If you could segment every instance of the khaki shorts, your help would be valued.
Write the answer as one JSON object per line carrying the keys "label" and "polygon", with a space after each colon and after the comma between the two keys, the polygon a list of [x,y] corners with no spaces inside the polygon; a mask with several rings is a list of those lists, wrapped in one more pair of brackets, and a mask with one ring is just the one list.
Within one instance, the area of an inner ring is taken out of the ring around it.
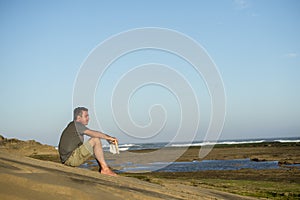
{"label": "khaki shorts", "polygon": [[68,158],[64,164],[70,166],[76,167],[82,164],[87,160],[93,155],[93,148],[89,142],[87,141],[80,146],[74,150],[69,158]]}

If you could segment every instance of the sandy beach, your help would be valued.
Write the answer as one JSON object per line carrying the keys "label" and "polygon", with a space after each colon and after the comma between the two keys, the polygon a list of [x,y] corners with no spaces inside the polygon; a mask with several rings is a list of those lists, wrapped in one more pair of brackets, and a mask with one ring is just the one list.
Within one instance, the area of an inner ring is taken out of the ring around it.
{"label": "sandy beach", "polygon": [[67,167],[61,164],[49,161],[43,161],[17,155],[2,152],[0,156],[0,165],[1,171],[0,176],[1,188],[0,186],[1,199],[106,199],[110,200],[119,199],[252,199],[245,197],[211,189],[200,188],[196,188],[192,186],[181,185],[180,183],[170,184],[163,186],[161,185],[123,176],[113,177],[102,175],[97,172],[84,169]]}
{"label": "sandy beach", "polygon": [[[0,148],[0,166],[1,170],[0,177],[1,185],[0,189],[1,199],[110,199],[205,199],[256,199],[260,198],[287,199],[296,199],[300,197],[300,172],[299,168],[291,168],[285,167],[278,170],[253,170],[247,169],[231,171],[210,171],[183,173],[154,172],[139,174],[121,174],[117,177],[112,177],[100,174],[96,171],[87,169],[67,167],[57,162],[58,154],[54,147],[37,143],[33,141],[6,140],[2,136]],[[264,146],[246,146],[242,147],[230,146],[215,148],[209,156],[217,158],[230,158],[229,153],[230,151],[233,158],[246,156],[249,157],[253,156],[258,159],[271,159],[271,155],[277,157],[282,156],[284,159],[284,154],[288,154],[288,161],[297,163],[299,154],[299,145],[280,145],[273,148],[271,144]],[[193,160],[198,148],[190,148],[179,160]],[[107,159],[115,159],[121,161],[124,159],[130,159],[128,153],[123,152],[119,155],[123,159],[118,159],[110,154],[106,153]],[[166,155],[172,152],[166,149]],[[237,152],[237,148],[241,148]],[[30,157],[41,158],[36,159]]]}

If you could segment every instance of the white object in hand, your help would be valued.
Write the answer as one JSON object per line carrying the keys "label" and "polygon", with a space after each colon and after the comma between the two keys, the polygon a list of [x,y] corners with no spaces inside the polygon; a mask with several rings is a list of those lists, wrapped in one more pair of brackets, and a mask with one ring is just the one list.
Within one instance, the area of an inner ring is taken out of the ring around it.
{"label": "white object in hand", "polygon": [[118,143],[113,144],[112,142],[110,145],[110,152],[114,154],[119,154],[119,152]]}

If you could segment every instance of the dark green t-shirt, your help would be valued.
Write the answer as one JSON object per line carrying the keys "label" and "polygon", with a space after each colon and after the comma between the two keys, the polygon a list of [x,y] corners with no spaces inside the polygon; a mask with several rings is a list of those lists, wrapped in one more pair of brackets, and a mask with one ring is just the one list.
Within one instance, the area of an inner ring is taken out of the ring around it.
{"label": "dark green t-shirt", "polygon": [[64,130],[61,136],[59,144],[59,151],[61,162],[64,163],[70,156],[75,149],[83,144],[84,140],[83,134],[84,136],[84,131],[88,129],[86,126],[79,122],[75,122],[73,121],[68,124],[68,125]]}

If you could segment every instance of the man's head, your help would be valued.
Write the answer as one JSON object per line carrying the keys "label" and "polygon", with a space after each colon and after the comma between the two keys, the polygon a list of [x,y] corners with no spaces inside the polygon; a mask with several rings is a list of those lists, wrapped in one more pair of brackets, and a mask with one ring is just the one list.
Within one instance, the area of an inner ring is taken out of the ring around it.
{"label": "man's head", "polygon": [[74,109],[74,116],[73,120],[77,122],[79,122],[85,125],[87,125],[89,121],[89,118],[88,109],[84,107],[78,107]]}

